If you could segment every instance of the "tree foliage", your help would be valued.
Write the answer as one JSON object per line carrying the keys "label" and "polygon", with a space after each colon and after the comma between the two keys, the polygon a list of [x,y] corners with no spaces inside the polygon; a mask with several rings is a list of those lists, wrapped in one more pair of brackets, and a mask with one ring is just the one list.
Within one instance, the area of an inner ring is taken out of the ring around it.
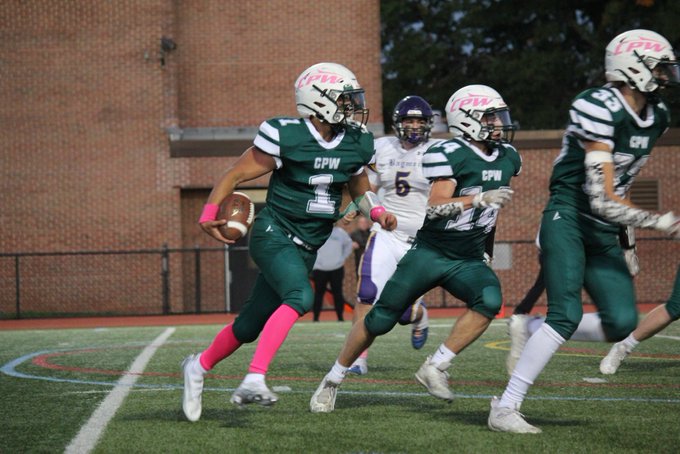
{"label": "tree foliage", "polygon": [[[464,85],[479,83],[491,86],[500,92],[511,108],[513,119],[520,123],[522,129],[561,129],[566,121],[566,113],[573,97],[587,87],[604,84],[604,51],[608,42],[619,33],[633,28],[646,28],[664,35],[677,50],[680,45],[680,3],[676,0],[444,0],[382,0],[381,4],[384,118],[389,127],[392,108],[404,96],[411,94],[423,96],[437,109],[443,110],[450,95]],[[677,89],[664,94],[674,113],[673,125],[680,125],[680,94],[672,95]]]}

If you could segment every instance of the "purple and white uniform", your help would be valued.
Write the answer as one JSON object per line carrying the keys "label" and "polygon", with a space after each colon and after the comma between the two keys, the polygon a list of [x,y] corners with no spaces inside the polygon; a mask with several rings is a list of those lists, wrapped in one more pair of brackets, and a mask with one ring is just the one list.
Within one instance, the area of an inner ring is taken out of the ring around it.
{"label": "purple and white uniform", "polygon": [[375,163],[367,168],[370,184],[376,187],[378,196],[386,210],[396,215],[398,222],[397,229],[390,231],[383,230],[377,222],[373,224],[359,268],[359,278],[357,286],[357,295],[359,302],[372,305],[378,300],[385,284],[395,271],[398,263],[411,246],[417,232],[423,224],[430,190],[430,182],[423,176],[421,163],[423,155],[428,148],[441,142],[441,139],[429,140],[409,150],[403,148],[398,138],[393,136],[375,139]]}

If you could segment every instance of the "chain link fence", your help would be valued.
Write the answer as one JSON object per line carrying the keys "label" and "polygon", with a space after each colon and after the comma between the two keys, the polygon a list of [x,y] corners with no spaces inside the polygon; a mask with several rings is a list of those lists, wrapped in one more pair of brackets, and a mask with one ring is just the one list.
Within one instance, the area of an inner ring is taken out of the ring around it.
{"label": "chain link fence", "polygon": [[[186,314],[226,312],[237,313],[246,301],[258,272],[257,268],[248,255],[248,247],[233,247],[171,248],[165,247],[147,250],[0,254],[0,318],[24,318],[73,316]],[[638,303],[663,303],[669,298],[680,256],[680,242],[658,238],[638,238],[638,253],[642,271],[635,280]],[[515,306],[533,284],[539,270],[536,248],[533,241],[497,242],[493,266],[502,282],[505,306]],[[437,287],[424,296],[429,307],[460,307],[464,304]],[[356,279],[353,258],[347,260],[344,287],[345,298],[352,304],[355,298]],[[539,308],[547,303],[544,294],[538,301]],[[590,303],[584,292],[584,303]]]}

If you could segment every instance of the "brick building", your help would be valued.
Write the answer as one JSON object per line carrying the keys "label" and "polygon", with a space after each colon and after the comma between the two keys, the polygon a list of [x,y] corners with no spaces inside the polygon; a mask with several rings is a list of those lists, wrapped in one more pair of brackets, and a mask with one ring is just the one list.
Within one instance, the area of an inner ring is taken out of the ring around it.
{"label": "brick building", "polygon": [[[0,313],[12,316],[20,305],[26,313],[147,313],[195,311],[198,300],[202,311],[237,310],[247,291],[247,276],[236,277],[235,306],[224,303],[225,268],[253,270],[246,254],[235,254],[227,265],[222,250],[186,254],[180,249],[218,246],[197,228],[196,219],[211,186],[226,168],[250,144],[261,121],[275,115],[296,115],[292,84],[301,70],[318,61],[336,61],[352,69],[366,90],[372,131],[382,133],[379,1],[352,0],[338,9],[336,3],[322,0],[313,4],[280,0],[229,1],[113,0],[108,2],[7,0],[0,9],[0,133],[2,138],[0,226]],[[513,304],[532,283],[537,267],[532,242],[545,198],[550,165],[558,151],[559,139],[554,133],[530,132],[519,136],[517,145],[523,152],[525,166],[512,207],[501,215],[497,240],[511,245],[503,251],[508,268],[499,270],[508,302]],[[638,290],[647,302],[666,298],[679,253],[677,242],[651,240],[640,245],[643,271]],[[652,201],[661,210],[680,209],[679,197],[672,187],[680,166],[678,136],[671,133],[644,171]],[[250,183],[247,188],[256,200],[262,200],[267,178]],[[70,253],[89,250],[91,254],[17,256],[21,253]],[[348,276],[346,295],[351,296],[354,279]],[[164,256],[157,252],[167,244]],[[204,274],[196,274],[197,263]]]}

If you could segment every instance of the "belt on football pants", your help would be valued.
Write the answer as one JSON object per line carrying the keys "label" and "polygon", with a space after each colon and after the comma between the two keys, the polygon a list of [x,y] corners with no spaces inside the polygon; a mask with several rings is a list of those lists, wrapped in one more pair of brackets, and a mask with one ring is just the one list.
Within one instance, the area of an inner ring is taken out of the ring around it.
{"label": "belt on football pants", "polygon": [[313,253],[314,249],[314,248],[296,236],[291,233],[284,230],[284,232],[289,239],[295,244]]}

